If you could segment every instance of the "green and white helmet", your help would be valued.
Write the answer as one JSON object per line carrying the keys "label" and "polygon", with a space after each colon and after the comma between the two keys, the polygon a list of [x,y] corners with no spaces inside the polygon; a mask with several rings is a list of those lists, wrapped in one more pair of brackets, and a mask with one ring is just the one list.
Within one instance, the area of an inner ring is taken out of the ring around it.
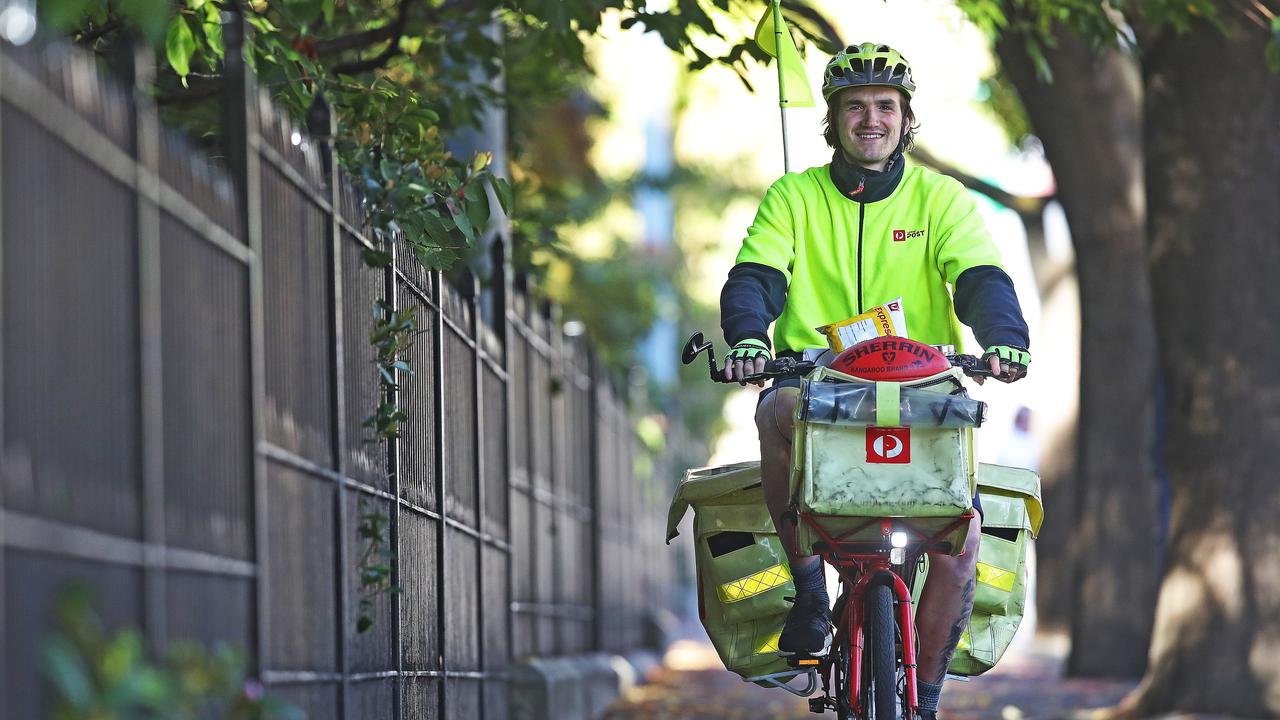
{"label": "green and white helmet", "polygon": [[886,45],[867,42],[857,45],[852,45],[837,53],[828,63],[825,70],[822,91],[824,99],[829,101],[832,95],[843,88],[859,86],[886,86],[900,89],[910,99],[916,88],[909,62],[897,51]]}

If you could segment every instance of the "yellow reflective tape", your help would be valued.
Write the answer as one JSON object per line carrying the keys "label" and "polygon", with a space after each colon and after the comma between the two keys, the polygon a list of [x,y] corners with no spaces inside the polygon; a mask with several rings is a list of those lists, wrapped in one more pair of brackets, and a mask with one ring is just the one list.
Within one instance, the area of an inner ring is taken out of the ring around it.
{"label": "yellow reflective tape", "polygon": [[780,586],[784,584],[791,579],[788,564],[782,563],[742,578],[722,585],[718,589],[718,593],[723,603],[730,603],[749,598]]}
{"label": "yellow reflective tape", "polygon": [[977,567],[977,582],[985,584],[1008,592],[1012,591],[1017,575],[1012,571],[1002,569],[986,563],[978,562]]}
{"label": "yellow reflective tape", "polygon": [[971,640],[969,631],[966,629],[962,634],[957,644],[956,651],[968,651],[971,647]]}
{"label": "yellow reflective tape", "polygon": [[781,630],[767,637],[755,650],[753,654],[761,654],[774,652],[778,652],[778,643],[780,638]]}

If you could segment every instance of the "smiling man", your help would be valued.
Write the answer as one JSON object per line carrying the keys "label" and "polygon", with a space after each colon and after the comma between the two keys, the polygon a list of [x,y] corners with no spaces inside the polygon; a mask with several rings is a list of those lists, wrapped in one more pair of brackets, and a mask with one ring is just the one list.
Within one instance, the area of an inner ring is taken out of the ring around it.
{"label": "smiling man", "polygon": [[[866,43],[841,50],[827,65],[822,89],[828,107],[823,136],[834,151],[831,163],[778,179],[767,191],[721,294],[721,325],[726,339],[733,347],[726,359],[725,378],[734,379],[761,370],[773,353],[795,356],[827,346],[817,327],[846,319],[901,296],[910,338],[927,343],[964,346],[960,322],[969,326],[985,350],[984,356],[997,378],[1010,383],[1024,376],[1029,362],[1027,329],[1012,284],[972,199],[958,181],[906,162],[903,154],[912,147],[916,125],[910,102],[916,88],[908,61],[889,46]],[[778,645],[782,651],[821,655],[830,650],[831,615],[820,558],[796,546],[789,485],[793,417],[800,381],[782,381],[762,392],[755,419],[760,434],[762,482],[767,504],[786,548],[797,593]],[[964,555],[934,555],[917,616],[919,636],[918,685],[922,719],[934,718],[946,670],[972,609],[980,519],[973,519]]]}

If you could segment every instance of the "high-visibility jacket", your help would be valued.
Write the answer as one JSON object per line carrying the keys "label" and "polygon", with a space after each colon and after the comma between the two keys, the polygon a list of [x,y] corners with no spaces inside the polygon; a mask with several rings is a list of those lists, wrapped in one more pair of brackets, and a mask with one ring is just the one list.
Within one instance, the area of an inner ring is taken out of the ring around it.
{"label": "high-visibility jacket", "polygon": [[[773,329],[775,351],[823,347],[827,344],[815,327],[853,317],[869,308],[902,297],[909,337],[926,343],[962,346],[962,332],[949,289],[966,270],[989,266],[1006,278],[998,251],[968,192],[959,181],[918,166],[907,165],[897,186],[884,200],[863,203],[843,196],[833,182],[827,165],[785,175],[768,189],[736,260],[740,264],[749,263],[777,270],[786,281],[786,301]],[[1021,328],[1022,341],[995,340],[1025,346],[1025,325]]]}

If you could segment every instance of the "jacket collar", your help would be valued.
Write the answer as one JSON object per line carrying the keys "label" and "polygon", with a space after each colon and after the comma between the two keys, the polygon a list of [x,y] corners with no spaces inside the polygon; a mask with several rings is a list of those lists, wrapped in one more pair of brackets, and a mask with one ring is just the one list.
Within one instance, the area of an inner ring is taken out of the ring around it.
{"label": "jacket collar", "polygon": [[903,177],[905,163],[901,151],[894,152],[885,171],[870,170],[848,162],[841,150],[837,149],[829,166],[829,171],[832,181],[843,196],[851,200],[863,203],[869,203],[883,200],[893,193]]}

